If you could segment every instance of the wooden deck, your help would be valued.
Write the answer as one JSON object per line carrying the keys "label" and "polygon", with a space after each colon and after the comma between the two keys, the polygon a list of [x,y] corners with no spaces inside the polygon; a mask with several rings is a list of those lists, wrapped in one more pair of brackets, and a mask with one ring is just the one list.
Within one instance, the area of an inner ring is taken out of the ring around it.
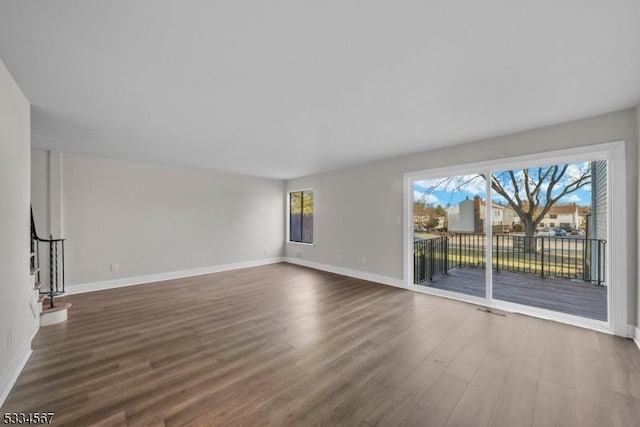
{"label": "wooden deck", "polygon": [[[494,272],[493,279],[494,298],[501,300],[559,312],[603,321],[607,321],[607,288],[603,286],[596,286],[592,284],[573,281],[566,279],[555,279],[551,278],[543,279],[536,275],[523,273],[499,272]],[[449,270],[448,275],[441,275],[434,277],[433,282],[426,281],[420,285],[481,297],[485,297],[485,270],[467,267],[459,267]]]}

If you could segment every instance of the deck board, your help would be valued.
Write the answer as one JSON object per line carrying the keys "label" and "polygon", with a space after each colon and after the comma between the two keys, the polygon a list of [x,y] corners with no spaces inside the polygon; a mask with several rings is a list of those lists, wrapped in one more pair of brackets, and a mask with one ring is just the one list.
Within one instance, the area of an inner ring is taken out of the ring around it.
{"label": "deck board", "polygon": [[[494,299],[550,310],[572,315],[603,321],[607,321],[607,287],[563,279],[547,278],[543,279],[533,274],[505,272],[493,272]],[[425,281],[421,285],[465,294],[485,298],[485,269],[466,267],[457,267],[450,270],[447,275],[439,275],[433,278],[433,282]]]}

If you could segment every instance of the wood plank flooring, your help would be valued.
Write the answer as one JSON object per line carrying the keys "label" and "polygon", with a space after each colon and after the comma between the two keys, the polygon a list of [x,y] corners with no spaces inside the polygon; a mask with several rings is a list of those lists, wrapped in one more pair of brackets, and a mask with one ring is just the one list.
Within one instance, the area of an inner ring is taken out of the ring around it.
{"label": "wood plank flooring", "polygon": [[640,426],[640,351],[628,340],[544,320],[513,314],[503,317],[481,312],[471,305],[286,264],[266,266],[66,297],[72,304],[67,323],[41,328],[34,341],[34,352],[1,411],[54,411],[54,425],[83,426],[106,425],[336,426]]}
{"label": "wood plank flooring", "polygon": [[[537,275],[526,273],[518,273],[503,271],[493,272],[493,298],[500,300],[603,321],[607,321],[607,288],[589,283],[576,282],[568,279],[548,278],[542,279]],[[485,298],[485,270],[480,268],[462,267],[457,267],[449,270],[447,275],[438,275],[434,277],[432,282],[426,281],[419,285]]]}

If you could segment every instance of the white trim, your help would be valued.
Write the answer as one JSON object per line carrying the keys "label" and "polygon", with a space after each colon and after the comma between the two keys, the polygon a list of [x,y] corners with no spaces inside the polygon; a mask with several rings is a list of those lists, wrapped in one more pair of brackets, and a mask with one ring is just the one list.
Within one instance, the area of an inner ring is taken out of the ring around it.
{"label": "white trim", "polygon": [[608,262],[605,280],[608,285],[608,309],[610,326],[614,334],[621,336],[628,336],[627,319],[627,301],[629,293],[629,287],[627,271],[627,215],[625,146],[623,142],[610,144],[606,154],[608,175],[607,180],[608,205],[607,210],[608,243],[606,247],[606,255]]}
{"label": "white trim", "polygon": [[639,350],[640,348],[640,327],[635,327],[632,325],[630,325],[630,327],[635,329],[635,333],[632,336],[632,337],[638,348]]}
{"label": "white trim", "polygon": [[[311,246],[315,246],[316,236],[316,191],[312,188],[304,188],[300,189],[286,190],[287,195],[286,200],[285,212],[286,212],[285,224],[286,230],[285,229],[286,235],[285,243],[296,245]],[[312,243],[291,241],[290,238],[290,210],[291,204],[290,199],[291,193],[300,192],[304,192],[307,191],[311,191],[313,200],[313,220],[312,227],[313,239]]]}
{"label": "white trim", "polygon": [[[411,255],[413,248],[412,236],[413,210],[413,190],[411,186],[414,180],[434,178],[490,170],[510,169],[514,167],[522,168],[538,166],[541,161],[553,160],[554,163],[566,163],[580,161],[608,160],[608,207],[607,212],[608,234],[610,243],[615,241],[615,245],[608,244],[606,257],[609,261],[606,280],[612,286],[608,286],[608,329],[618,336],[628,336],[627,323],[627,298],[630,284],[627,279],[627,215],[626,202],[625,147],[624,140],[560,150],[457,165],[403,173],[403,184],[404,202],[403,207],[404,227],[403,276],[405,288],[413,289],[412,276],[413,263]],[[589,320],[585,319],[584,324],[578,322],[579,326],[591,327]],[[491,298],[484,298],[484,304],[492,304]],[[554,319],[562,321],[562,315],[558,314]]]}
{"label": "white trim", "polygon": [[7,369],[0,378],[0,407],[2,406],[23,369],[32,353],[31,346],[31,340],[27,338],[24,342],[18,352],[14,357]]}
{"label": "white trim", "polygon": [[[485,170],[481,171],[485,176],[485,198],[486,196],[485,209],[484,232],[486,237],[485,240],[485,265],[490,266],[494,265],[493,264],[493,203],[491,197],[491,180],[486,178],[491,176],[491,172],[490,168]],[[485,291],[485,298],[491,305],[493,302],[493,268],[485,268],[485,281],[484,285]]]}
{"label": "white trim", "polygon": [[309,246],[311,247],[315,246],[315,243],[310,243],[300,242],[290,241],[288,240],[284,243],[288,244],[305,246]]}
{"label": "white trim", "polygon": [[492,170],[506,169],[514,168],[513,163],[517,161],[517,168],[535,167],[540,166],[540,161],[547,161],[551,159],[556,163],[560,163],[575,162],[577,157],[582,161],[588,161],[601,160],[607,157],[610,152],[621,145],[624,147],[624,141],[610,142],[565,149],[518,156],[501,158],[493,160],[482,161],[422,170],[413,171],[404,173],[404,177],[425,179],[434,178],[455,174],[456,175],[463,175],[466,173],[476,173],[480,170],[490,169]]}
{"label": "white trim", "polygon": [[280,257],[234,263],[210,266],[206,267],[177,271],[130,277],[112,280],[93,282],[67,286],[67,294],[70,295],[137,285],[145,284],[189,277],[226,271],[272,264],[281,262],[284,260]]}
{"label": "white trim", "polygon": [[403,289],[407,289],[403,280],[386,276],[379,275],[362,271],[350,269],[342,267],[289,257],[286,257],[282,260],[287,263],[298,265],[311,268],[318,270],[342,275],[372,282],[378,283]]}
{"label": "white trim", "polygon": [[442,297],[462,302],[467,303],[485,306],[489,306],[489,302],[485,298],[448,291],[443,289],[431,288],[426,286],[410,284],[408,289],[420,293],[422,293],[439,297]]}
{"label": "white trim", "polygon": [[412,186],[413,176],[408,173],[403,173],[403,226],[401,227],[403,231],[403,284],[406,289],[410,289],[413,282],[413,262],[411,254],[413,253],[413,242],[412,242],[414,217],[413,219],[413,209],[414,195]]}

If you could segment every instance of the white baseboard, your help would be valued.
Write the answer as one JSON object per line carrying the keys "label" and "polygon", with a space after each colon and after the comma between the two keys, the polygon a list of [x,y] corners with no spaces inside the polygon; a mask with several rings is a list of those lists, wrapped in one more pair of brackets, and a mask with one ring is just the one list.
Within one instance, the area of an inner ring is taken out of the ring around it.
{"label": "white baseboard", "polygon": [[31,340],[29,339],[23,343],[18,352],[14,357],[7,369],[0,378],[0,407],[3,405],[8,395],[18,378],[29,358],[32,353],[31,346]]}
{"label": "white baseboard", "polygon": [[285,256],[284,261],[288,263],[299,265],[319,270],[351,277],[396,287],[404,289],[407,289],[403,281],[404,280],[394,278],[342,267],[295,258]]}
{"label": "white baseboard", "polygon": [[169,272],[139,276],[130,277],[105,281],[101,281],[67,286],[67,294],[71,295],[130,286],[145,284],[189,277],[226,271],[272,264],[282,262],[283,258],[277,257],[250,261],[227,264],[211,266],[187,270]]}
{"label": "white baseboard", "polygon": [[639,349],[640,349],[640,327],[635,327],[635,332],[633,338],[634,341]]}

